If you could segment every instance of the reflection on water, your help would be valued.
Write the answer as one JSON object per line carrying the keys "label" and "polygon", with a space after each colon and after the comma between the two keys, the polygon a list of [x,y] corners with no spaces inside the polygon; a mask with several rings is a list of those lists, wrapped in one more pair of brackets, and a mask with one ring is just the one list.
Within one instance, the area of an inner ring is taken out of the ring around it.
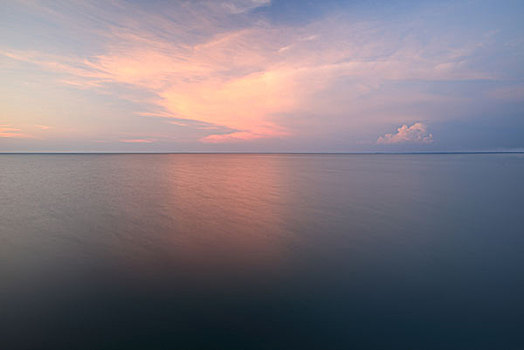
{"label": "reflection on water", "polygon": [[282,259],[286,256],[286,245],[290,244],[292,233],[284,228],[286,196],[289,194],[286,188],[286,171],[275,158],[258,156],[246,157],[187,156],[182,168],[175,162],[170,164],[168,179],[171,191],[168,196],[170,215],[176,218],[175,227],[171,236],[172,244],[184,247],[179,253],[199,266],[197,269],[201,270],[200,264],[211,264],[214,271],[219,265],[227,262],[226,270],[245,269],[247,264],[250,269],[258,265],[264,269],[274,268],[283,263]]}
{"label": "reflection on water", "polygon": [[46,349],[69,348],[102,349],[301,349],[307,347],[330,349],[420,348],[427,349],[518,349],[524,340],[519,330],[522,325],[524,282],[524,240],[521,217],[524,207],[524,155],[196,155],[0,155],[0,334],[11,349]]}

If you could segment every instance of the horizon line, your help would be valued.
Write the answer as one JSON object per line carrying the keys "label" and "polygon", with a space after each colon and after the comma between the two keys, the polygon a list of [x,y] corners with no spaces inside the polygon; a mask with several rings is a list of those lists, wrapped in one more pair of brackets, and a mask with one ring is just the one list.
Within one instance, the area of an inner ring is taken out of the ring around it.
{"label": "horizon line", "polygon": [[311,154],[312,155],[426,155],[463,154],[524,154],[524,151],[446,151],[424,152],[103,152],[90,152],[92,151],[82,152],[72,151],[70,152],[0,152],[0,155],[71,155],[108,155],[127,154],[132,155],[143,154],[145,155],[150,154],[154,155],[169,154],[200,154],[204,155],[211,154],[260,154],[276,155],[280,154],[284,155],[288,154],[305,155]]}

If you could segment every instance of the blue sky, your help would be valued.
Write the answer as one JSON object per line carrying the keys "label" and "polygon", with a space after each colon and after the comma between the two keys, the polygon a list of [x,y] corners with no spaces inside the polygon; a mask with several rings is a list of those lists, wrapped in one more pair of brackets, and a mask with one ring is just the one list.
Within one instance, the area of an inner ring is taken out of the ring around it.
{"label": "blue sky", "polygon": [[523,1],[311,1],[285,0],[173,1],[116,0],[112,1],[42,1],[18,0],[0,3],[0,152],[68,152],[73,151],[144,152],[233,151],[248,152],[505,151],[524,150],[524,25],[521,20],[524,10]]}

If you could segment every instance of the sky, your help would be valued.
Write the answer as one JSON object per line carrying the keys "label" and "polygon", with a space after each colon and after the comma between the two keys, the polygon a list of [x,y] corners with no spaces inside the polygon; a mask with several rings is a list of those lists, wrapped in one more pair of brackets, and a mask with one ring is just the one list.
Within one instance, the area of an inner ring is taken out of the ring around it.
{"label": "sky", "polygon": [[441,152],[464,151],[524,151],[524,1],[462,0],[447,1],[411,0],[179,0],[0,0],[0,152]]}

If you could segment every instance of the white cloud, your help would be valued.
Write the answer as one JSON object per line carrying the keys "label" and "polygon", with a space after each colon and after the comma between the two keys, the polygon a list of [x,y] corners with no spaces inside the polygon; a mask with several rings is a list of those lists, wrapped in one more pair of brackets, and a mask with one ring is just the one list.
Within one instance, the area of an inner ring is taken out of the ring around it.
{"label": "white cloud", "polygon": [[386,134],[384,136],[380,136],[377,140],[377,144],[387,144],[410,143],[427,144],[433,142],[433,136],[428,130],[426,125],[419,122],[417,122],[410,126],[405,124],[398,128],[396,133]]}

